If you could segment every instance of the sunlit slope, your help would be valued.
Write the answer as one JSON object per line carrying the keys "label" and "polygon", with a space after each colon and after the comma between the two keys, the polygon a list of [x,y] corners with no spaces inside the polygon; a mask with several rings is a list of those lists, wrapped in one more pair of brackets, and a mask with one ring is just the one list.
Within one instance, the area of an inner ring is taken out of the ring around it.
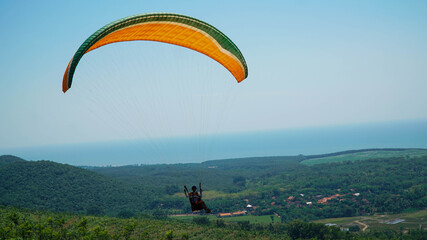
{"label": "sunlit slope", "polygon": [[319,155],[315,156],[309,156],[308,159],[301,162],[303,164],[311,166],[312,165],[324,163],[338,162],[349,161],[361,161],[371,159],[381,159],[399,157],[411,158],[412,157],[427,156],[427,149],[369,149],[367,150],[361,150],[341,152],[332,154]]}
{"label": "sunlit slope", "polygon": [[389,215],[379,215],[362,216],[352,217],[334,218],[324,219],[313,221],[317,223],[330,224],[335,224],[338,226],[349,227],[353,225],[358,225],[361,229],[367,231],[392,230],[397,231],[401,230],[416,229],[422,226],[426,230],[427,218],[427,209],[408,213],[393,214]]}
{"label": "sunlit slope", "polygon": [[[371,218],[393,219],[397,217],[402,217],[411,221],[411,227],[402,227],[400,223],[382,228],[373,224],[363,231],[359,228],[357,233],[346,231],[340,231],[339,227],[350,228],[357,225],[355,218],[342,219],[328,219],[322,220],[317,223],[308,223],[297,221],[282,224],[277,217],[263,216],[250,216],[222,219],[211,215],[207,217],[186,217],[187,220],[163,219],[157,219],[144,215],[133,218],[121,219],[117,218],[88,216],[63,213],[57,213],[2,207],[0,204],[0,239],[7,239],[225,239],[246,239],[374,239],[426,239],[426,231],[418,231],[420,226],[425,227],[425,210],[407,215],[373,216]],[[336,226],[330,227],[323,225],[332,222],[337,222]]]}
{"label": "sunlit slope", "polygon": [[139,216],[129,219],[123,219],[108,217],[100,217],[38,211],[31,211],[23,209],[5,208],[0,205],[0,239],[204,239],[220,239],[229,240],[242,239],[246,240],[251,239],[289,239],[284,230],[277,233],[270,231],[269,225],[263,226],[259,226],[256,231],[247,225],[220,223],[205,221],[204,217],[199,217],[200,221],[179,221],[171,219],[158,219],[148,216]]}

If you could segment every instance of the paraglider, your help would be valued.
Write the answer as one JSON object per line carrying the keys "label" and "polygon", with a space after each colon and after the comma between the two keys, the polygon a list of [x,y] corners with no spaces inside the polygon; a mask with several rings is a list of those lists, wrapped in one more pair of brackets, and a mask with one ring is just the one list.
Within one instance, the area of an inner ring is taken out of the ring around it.
{"label": "paraglider", "polygon": [[[235,44],[223,33],[211,25],[200,20],[184,15],[169,13],[152,13],[135,15],[123,18],[106,25],[98,30],[83,42],[70,60],[63,76],[62,89],[64,93],[71,88],[75,71],[79,62],[86,53],[101,47],[112,43],[134,41],[153,41],[171,44],[191,49],[206,55],[224,66],[233,76],[239,83],[248,77],[248,69],[244,58],[242,54]],[[185,186],[185,195],[190,200],[192,211],[196,211],[204,209],[207,214],[210,210],[202,200],[202,190],[200,185],[200,196],[197,192],[197,187],[193,186],[191,193]]]}
{"label": "paraglider", "polygon": [[192,192],[188,191],[187,187],[184,184],[184,193],[187,199],[188,198],[189,199],[191,206],[191,208],[193,212],[201,210],[205,210],[205,213],[210,213],[211,211],[206,205],[202,199],[202,193],[203,191],[201,187],[201,183],[199,184],[200,194],[197,192],[197,188],[196,186],[192,186]]}
{"label": "paraglider", "polygon": [[248,75],[248,69],[244,58],[237,46],[224,34],[214,27],[204,22],[194,18],[183,15],[168,13],[152,13],[135,15],[123,18],[106,25],[95,32],[80,46],[70,61],[64,74],[62,88],[64,93],[71,87],[74,73],[79,62],[84,54],[108,44],[119,42],[142,40],[162,42],[176,45],[188,48],[207,55],[221,64],[231,73],[238,82],[243,81]]}

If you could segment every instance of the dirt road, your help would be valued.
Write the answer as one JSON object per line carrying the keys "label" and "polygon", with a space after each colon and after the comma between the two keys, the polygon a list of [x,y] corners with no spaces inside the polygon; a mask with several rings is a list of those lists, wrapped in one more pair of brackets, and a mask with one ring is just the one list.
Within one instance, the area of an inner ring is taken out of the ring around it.
{"label": "dirt road", "polygon": [[363,226],[362,231],[365,231],[368,227],[368,225],[357,220],[353,222],[355,222],[356,223]]}

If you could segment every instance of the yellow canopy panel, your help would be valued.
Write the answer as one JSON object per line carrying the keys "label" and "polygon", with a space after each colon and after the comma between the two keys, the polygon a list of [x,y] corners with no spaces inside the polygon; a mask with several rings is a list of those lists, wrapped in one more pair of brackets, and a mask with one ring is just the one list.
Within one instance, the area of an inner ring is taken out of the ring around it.
{"label": "yellow canopy panel", "polygon": [[187,16],[167,13],[155,13],[153,14],[145,14],[132,16],[118,20],[107,25],[97,31],[88,38],[79,48],[68,65],[63,78],[63,92],[66,92],[71,86],[73,75],[77,65],[84,54],[95,49],[111,43],[127,41],[143,40],[163,42],[181,46],[200,52],[210,57],[218,62],[231,72],[238,82],[240,82],[247,78],[248,72],[245,60],[239,49],[228,37],[212,26],[199,20]]}

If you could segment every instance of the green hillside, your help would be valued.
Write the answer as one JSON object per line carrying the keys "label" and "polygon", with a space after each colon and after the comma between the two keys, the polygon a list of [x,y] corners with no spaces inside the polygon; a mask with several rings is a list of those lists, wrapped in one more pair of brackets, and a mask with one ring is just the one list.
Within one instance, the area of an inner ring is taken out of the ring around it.
{"label": "green hillside", "polygon": [[[289,222],[296,219],[311,220],[326,218],[366,216],[377,214],[401,213],[410,210],[427,208],[427,156],[379,158],[367,159],[363,161],[344,161],[309,166],[299,163],[308,156],[295,156],[293,157],[269,157],[210,161],[200,164],[182,164],[140,165],[116,167],[89,167],[81,168],[45,161],[29,162],[23,161],[6,164],[0,167],[0,204],[30,208],[114,216],[134,216],[140,213],[145,213],[161,216],[176,214],[191,213],[190,206],[183,193],[183,184],[189,186],[202,184],[204,200],[213,213],[230,212],[245,210],[248,204],[254,206],[246,210],[253,216],[265,216],[280,215],[280,222]],[[353,151],[346,154],[353,154],[361,151]],[[334,153],[329,155],[343,155]]]}
{"label": "green hillside", "polygon": [[[283,216],[282,221],[290,221],[297,218],[308,220],[324,218],[367,215],[375,213],[397,213],[410,209],[424,209],[427,205],[427,184],[425,180],[427,173],[427,156],[397,157],[386,158],[381,157],[368,159],[361,161],[347,161],[324,164],[317,164],[310,166],[299,163],[308,156],[235,159],[210,161],[199,164],[153,165],[91,168],[91,170],[135,184],[147,186],[156,186],[158,192],[162,193],[163,197],[157,200],[168,214],[172,214],[189,212],[188,205],[185,201],[182,191],[183,183],[190,185],[198,185],[201,178],[204,191],[204,198],[210,208],[217,212],[230,212],[245,209],[247,203],[257,207],[250,211],[256,215],[270,215],[277,213]],[[401,149],[390,152],[408,153],[409,151]],[[176,203],[184,200],[180,209]],[[361,153],[361,151],[352,151],[345,154]],[[329,155],[343,155],[343,153],[335,153]],[[378,150],[371,150],[367,152],[374,152]],[[323,198],[327,199],[322,203]]]}
{"label": "green hillside", "polygon": [[[285,230],[284,225],[277,225],[272,228],[276,231],[271,231],[272,227],[268,225],[258,225],[256,231],[250,224],[231,224],[220,221],[215,221],[211,222],[203,217],[198,217],[191,221],[179,221],[171,219],[156,219],[146,216],[140,216],[136,218],[128,219],[124,219],[105,217],[99,217],[37,211],[32,211],[0,207],[0,239],[102,239],[106,240],[111,239],[227,239],[231,240],[238,239],[290,239]],[[338,229],[325,227],[321,224],[318,224],[322,229],[329,230],[329,234],[342,240],[344,235]]]}
{"label": "green hillside", "polygon": [[245,189],[245,179],[250,179],[262,177],[270,177],[280,173],[301,167],[299,163],[303,158],[302,156],[283,156],[281,157],[265,157],[249,158],[231,159],[207,161],[200,164],[193,163],[189,164],[168,164],[146,165],[135,165],[115,167],[85,167],[85,168],[101,174],[141,185],[155,187],[163,193],[172,194],[182,191],[183,184],[192,185],[197,185],[201,180],[205,189],[221,191],[227,193],[234,193],[239,192]]}
{"label": "green hillside", "polygon": [[[248,240],[253,239],[361,239],[410,239],[421,240],[427,238],[427,231],[421,231],[415,226],[411,228],[398,228],[399,223],[394,229],[384,229],[373,226],[364,231],[354,225],[347,226],[350,231],[342,231],[339,224],[335,226],[326,226],[327,219],[322,222],[316,223],[297,220],[289,223],[272,222],[265,222],[251,223],[246,220],[234,222],[212,217],[195,216],[191,220],[183,221],[172,219],[157,219],[145,215],[141,215],[134,218],[120,218],[87,216],[64,213],[57,213],[2,207],[0,204],[0,239],[100,239],[104,240],[117,239],[217,239],[231,240],[240,239]],[[415,218],[426,215],[421,211],[412,214]]]}
{"label": "green hillside", "polygon": [[150,207],[152,202],[146,194],[148,192],[141,186],[136,186],[105,176],[86,170],[68,165],[60,164],[48,161],[16,161],[0,166],[0,204],[29,208],[79,212],[95,214],[113,214],[125,209],[130,209],[136,211],[142,211]]}
{"label": "green hillside", "polygon": [[18,157],[10,155],[3,155],[1,156],[0,157],[0,166],[5,165],[10,163],[19,162],[24,162],[26,161]]}
{"label": "green hillside", "polygon": [[402,157],[409,158],[414,157],[427,156],[427,149],[369,149],[367,150],[349,151],[331,154],[320,155],[318,156],[308,156],[306,160],[302,161],[301,163],[309,166],[317,164],[326,163],[336,162],[351,161],[361,161],[371,159],[380,159],[398,157]]}

